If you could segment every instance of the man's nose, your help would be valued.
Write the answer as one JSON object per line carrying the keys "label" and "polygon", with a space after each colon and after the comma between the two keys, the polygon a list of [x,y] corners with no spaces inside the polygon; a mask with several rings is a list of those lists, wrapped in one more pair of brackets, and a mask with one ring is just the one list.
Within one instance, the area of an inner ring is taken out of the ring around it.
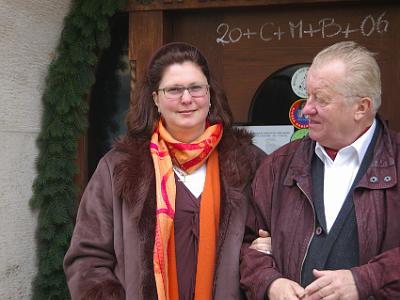
{"label": "man's nose", "polygon": [[307,116],[310,115],[315,114],[316,112],[314,101],[310,98],[308,98],[305,103],[305,104],[302,109],[303,114]]}

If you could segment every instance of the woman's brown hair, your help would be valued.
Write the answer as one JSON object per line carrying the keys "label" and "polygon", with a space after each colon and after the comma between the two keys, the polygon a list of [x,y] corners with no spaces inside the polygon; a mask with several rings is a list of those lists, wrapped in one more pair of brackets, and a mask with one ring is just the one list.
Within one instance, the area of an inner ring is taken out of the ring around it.
{"label": "woman's brown hair", "polygon": [[199,66],[203,73],[206,77],[210,86],[210,98],[211,104],[209,116],[209,121],[212,125],[220,121],[225,128],[231,126],[233,121],[233,117],[224,91],[216,82],[210,72],[206,58],[201,53],[196,47],[186,43],[177,42],[165,45],[158,50],[152,57],[142,80],[138,84],[133,94],[126,120],[128,129],[128,134],[132,136],[137,136],[150,137],[154,130],[160,116],[154,103],[152,93],[158,90],[161,79],[167,67],[173,64],[181,64],[185,62],[191,62]]}

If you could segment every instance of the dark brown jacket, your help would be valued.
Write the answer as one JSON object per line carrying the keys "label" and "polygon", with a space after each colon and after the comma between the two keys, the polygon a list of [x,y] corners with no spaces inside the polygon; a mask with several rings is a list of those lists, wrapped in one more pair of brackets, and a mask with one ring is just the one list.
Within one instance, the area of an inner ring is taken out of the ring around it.
{"label": "dark brown jacket", "polygon": [[[72,299],[127,299],[132,300],[147,299],[157,299],[153,270],[153,252],[155,229],[155,181],[153,164],[150,154],[148,141],[126,137],[117,143],[114,148],[102,158],[84,193],[79,209],[71,244],[64,261],[64,267]],[[227,300],[232,299],[243,299],[242,293],[239,287],[239,254],[244,232],[244,227],[251,190],[251,182],[257,166],[264,156],[263,152],[251,144],[251,136],[243,131],[231,130],[225,132],[218,147],[221,178],[221,215],[213,291],[215,299]]]}
{"label": "dark brown jacket", "polygon": [[[258,170],[253,185],[253,194],[254,202],[250,206],[245,238],[247,243],[243,246],[241,258],[241,282],[248,299],[263,299],[270,284],[277,278],[284,277],[299,283],[304,260],[315,229],[315,215],[312,196],[311,160],[314,153],[315,143],[307,137],[286,145],[266,158]],[[373,296],[377,299],[400,299],[400,186],[399,182],[400,160],[400,134],[391,132],[385,127],[379,136],[374,151],[374,158],[364,175],[356,186],[353,193],[358,233],[360,267],[351,268],[361,300]],[[257,237],[257,228],[265,228],[271,232],[273,257],[248,249],[248,243]]]}

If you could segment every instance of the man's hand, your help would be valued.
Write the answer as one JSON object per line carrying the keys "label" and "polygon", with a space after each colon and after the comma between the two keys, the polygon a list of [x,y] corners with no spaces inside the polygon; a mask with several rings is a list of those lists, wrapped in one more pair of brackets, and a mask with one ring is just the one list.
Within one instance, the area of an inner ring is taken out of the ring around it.
{"label": "man's hand", "polygon": [[315,270],[314,268],[313,273],[316,278],[312,283],[305,288],[305,299],[310,300],[324,299],[331,300],[359,300],[358,293],[353,276],[350,270],[321,271]]}
{"label": "man's hand", "polygon": [[297,283],[288,279],[284,278],[279,278],[275,280],[274,280],[270,286],[268,290],[268,298],[271,300],[294,300],[303,299],[304,293],[304,289]]}
{"label": "man's hand", "polygon": [[254,240],[250,246],[249,248],[252,249],[262,252],[266,254],[271,255],[272,253],[272,249],[271,238],[269,232],[261,229],[259,229],[259,235],[260,237]]}

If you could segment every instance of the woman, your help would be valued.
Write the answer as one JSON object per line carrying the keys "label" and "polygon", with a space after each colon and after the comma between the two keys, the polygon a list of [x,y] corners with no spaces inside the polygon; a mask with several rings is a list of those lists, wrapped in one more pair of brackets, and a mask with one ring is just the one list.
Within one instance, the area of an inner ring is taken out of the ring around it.
{"label": "woman", "polygon": [[225,299],[243,299],[239,286],[239,252],[242,241],[251,180],[263,154],[258,148],[252,145],[251,136],[246,132],[231,128],[232,116],[225,96],[211,76],[206,59],[195,47],[182,43],[173,43],[164,46],[156,52],[150,62],[143,81],[139,86],[127,116],[128,134],[114,144],[113,149],[102,158],[84,193],[79,209],[71,244],[64,261],[64,267],[72,299]]}

